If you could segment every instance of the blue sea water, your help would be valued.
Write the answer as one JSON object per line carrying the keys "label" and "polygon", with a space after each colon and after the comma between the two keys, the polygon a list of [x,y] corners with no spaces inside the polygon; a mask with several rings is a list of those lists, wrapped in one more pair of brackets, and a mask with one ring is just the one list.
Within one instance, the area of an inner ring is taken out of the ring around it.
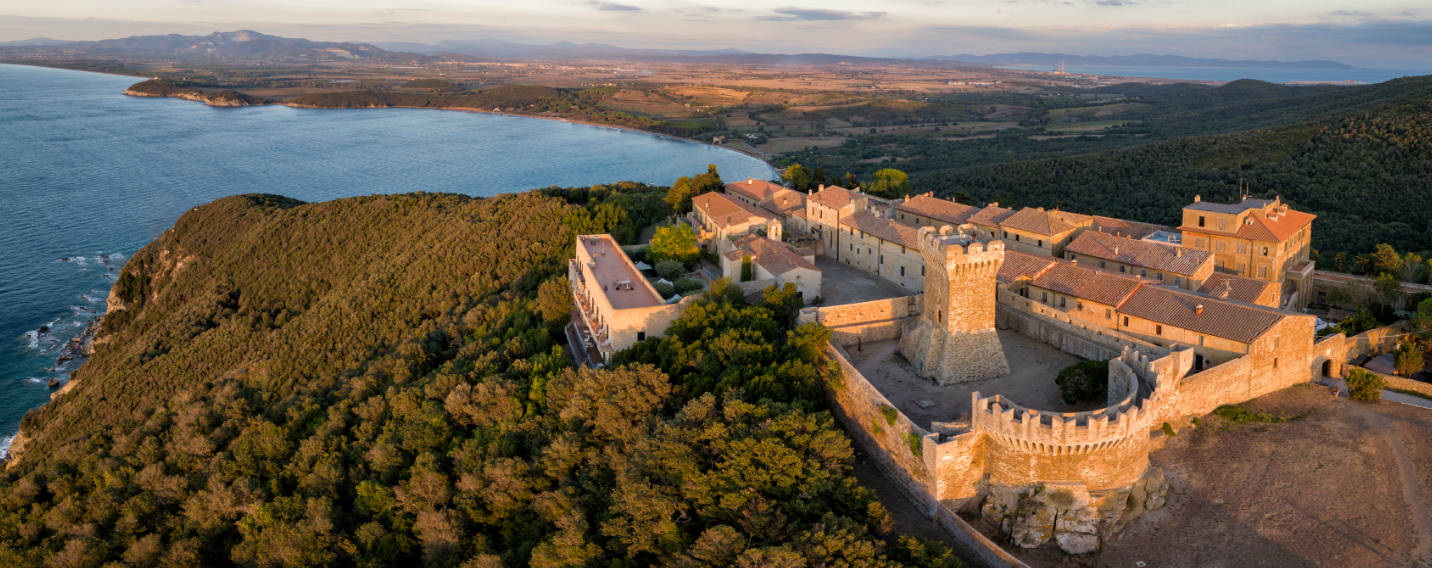
{"label": "blue sea water", "polygon": [[121,94],[136,78],[0,64],[0,456],[7,449],[23,413],[49,400],[48,378],[66,378],[74,363],[53,367],[63,345],[103,309],[109,286],[127,257],[168,228],[187,209],[227,195],[264,191],[312,202],[347,196],[416,191],[455,192],[483,196],[549,186],[581,186],[624,180],[666,184],[714,163],[726,179],[771,178],[776,172],[756,158],[710,146],[642,133],[530,118],[430,110],[314,110],[273,107],[218,109],[187,101],[128,97]]}
{"label": "blue sea water", "polygon": [[[1432,69],[1420,71],[1356,68],[1263,67],[1210,66],[1066,65],[1065,72],[1072,73],[1113,76],[1158,78],[1205,81],[1229,82],[1240,79],[1253,79],[1276,83],[1321,82],[1345,82],[1369,84],[1382,82],[1400,77],[1432,73]],[[1011,65],[1002,68],[1027,71],[1051,71],[1047,66]]]}

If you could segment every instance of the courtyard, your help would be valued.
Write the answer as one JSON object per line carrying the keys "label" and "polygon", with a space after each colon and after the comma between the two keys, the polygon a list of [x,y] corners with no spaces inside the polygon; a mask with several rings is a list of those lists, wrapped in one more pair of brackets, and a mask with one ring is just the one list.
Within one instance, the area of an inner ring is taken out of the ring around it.
{"label": "courtyard", "polygon": [[1064,403],[1054,380],[1060,370],[1081,360],[1012,330],[999,330],[998,334],[1011,370],[1011,375],[978,381],[942,386],[919,376],[908,360],[899,353],[898,340],[894,340],[847,347],[854,366],[893,404],[919,426],[929,429],[931,422],[968,422],[971,410],[971,393],[978,391],[983,395],[999,394],[1016,403],[1029,408],[1060,412],[1092,410],[1103,407],[1103,400],[1072,406]]}
{"label": "courtyard", "polygon": [[916,293],[869,273],[822,256],[816,256],[815,265],[821,270],[821,295],[823,305],[840,305],[913,295]]}

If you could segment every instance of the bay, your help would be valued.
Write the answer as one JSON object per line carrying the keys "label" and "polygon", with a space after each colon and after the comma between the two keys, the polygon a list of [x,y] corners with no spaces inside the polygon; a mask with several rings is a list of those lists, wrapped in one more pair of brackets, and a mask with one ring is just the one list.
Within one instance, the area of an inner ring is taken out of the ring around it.
{"label": "bay", "polygon": [[190,101],[125,97],[121,92],[139,78],[15,65],[0,65],[0,456],[7,448],[24,412],[49,400],[48,378],[66,379],[74,363],[53,367],[64,343],[79,333],[87,320],[102,312],[110,284],[127,257],[168,228],[185,210],[224,196],[247,193],[273,193],[308,201],[372,194],[430,191],[486,196],[550,186],[582,186],[626,180],[665,185],[715,163],[725,179],[772,178],[775,170],[759,159],[712,146],[645,133],[525,117],[419,109],[322,110],[281,107],[213,108]]}

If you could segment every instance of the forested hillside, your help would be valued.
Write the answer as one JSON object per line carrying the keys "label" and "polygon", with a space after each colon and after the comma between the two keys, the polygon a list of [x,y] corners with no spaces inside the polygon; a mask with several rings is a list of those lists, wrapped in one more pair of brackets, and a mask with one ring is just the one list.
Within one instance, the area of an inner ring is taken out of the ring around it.
{"label": "forested hillside", "polygon": [[486,199],[428,194],[364,197],[308,205],[277,196],[232,196],[192,210],[124,266],[95,350],[67,393],[25,417],[23,454],[0,475],[0,565],[9,566],[729,566],[953,566],[959,563],[942,548],[894,535],[887,513],[852,474],[853,450],[815,394],[829,369],[817,355],[825,330],[792,327],[792,291],[771,291],[755,306],[715,285],[712,294],[674,325],[670,338],[651,343],[615,369],[573,371],[557,340],[571,307],[564,272],[576,231],[626,234],[667,213],[661,189],[625,184],[578,190],[554,190]]}
{"label": "forested hillside", "polygon": [[1098,154],[964,167],[912,175],[915,188],[936,188],[945,195],[964,190],[979,200],[998,200],[1005,205],[1059,206],[1144,221],[1177,224],[1181,208],[1197,194],[1206,200],[1232,201],[1238,196],[1240,179],[1258,196],[1280,195],[1294,207],[1319,214],[1313,234],[1313,247],[1327,258],[1339,252],[1351,255],[1371,252],[1377,243],[1389,243],[1401,250],[1432,250],[1432,78],[1416,78],[1390,82],[1378,93],[1397,95],[1371,108],[1296,125],[1211,136],[1193,137]]}

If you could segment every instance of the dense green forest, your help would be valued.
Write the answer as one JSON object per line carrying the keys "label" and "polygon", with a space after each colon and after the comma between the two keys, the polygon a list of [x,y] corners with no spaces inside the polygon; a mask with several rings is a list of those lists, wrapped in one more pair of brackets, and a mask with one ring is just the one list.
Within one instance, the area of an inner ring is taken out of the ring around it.
{"label": "dense green forest", "polygon": [[946,197],[962,191],[981,203],[995,200],[1006,206],[1055,206],[1157,223],[1176,224],[1182,207],[1200,193],[1205,200],[1233,201],[1244,183],[1258,196],[1280,195],[1295,207],[1319,214],[1313,242],[1327,266],[1351,270],[1353,261],[1334,262],[1336,253],[1352,256],[1371,252],[1377,243],[1389,243],[1401,250],[1432,251],[1432,127],[1432,77],[1412,77],[1364,87],[1292,87],[1244,80],[1217,87],[1183,84],[1159,86],[1121,85],[1094,90],[1120,101],[1111,113],[1123,123],[1085,134],[1058,134],[1050,129],[1071,109],[1047,103],[1025,126],[979,138],[943,136],[939,132],[860,136],[836,148],[799,152],[781,157],[780,164],[797,162],[829,172],[854,172],[863,180],[880,168],[894,166],[910,174],[910,191],[933,191]]}
{"label": "dense green forest", "polygon": [[854,480],[852,446],[821,405],[820,384],[832,371],[818,353],[829,332],[819,327],[792,327],[798,294],[772,288],[754,305],[720,282],[661,339],[644,342],[607,370],[572,370],[558,340],[571,307],[564,270],[577,232],[610,231],[630,241],[641,227],[668,214],[664,189],[624,184],[571,190],[556,189],[482,199],[438,193],[364,197],[309,204],[267,194],[230,197],[193,209],[125,265],[92,357],[73,377],[73,389],[23,419],[23,453],[0,476],[0,565],[11,566],[675,566],[956,566],[959,562],[942,546],[896,535],[881,504]]}

